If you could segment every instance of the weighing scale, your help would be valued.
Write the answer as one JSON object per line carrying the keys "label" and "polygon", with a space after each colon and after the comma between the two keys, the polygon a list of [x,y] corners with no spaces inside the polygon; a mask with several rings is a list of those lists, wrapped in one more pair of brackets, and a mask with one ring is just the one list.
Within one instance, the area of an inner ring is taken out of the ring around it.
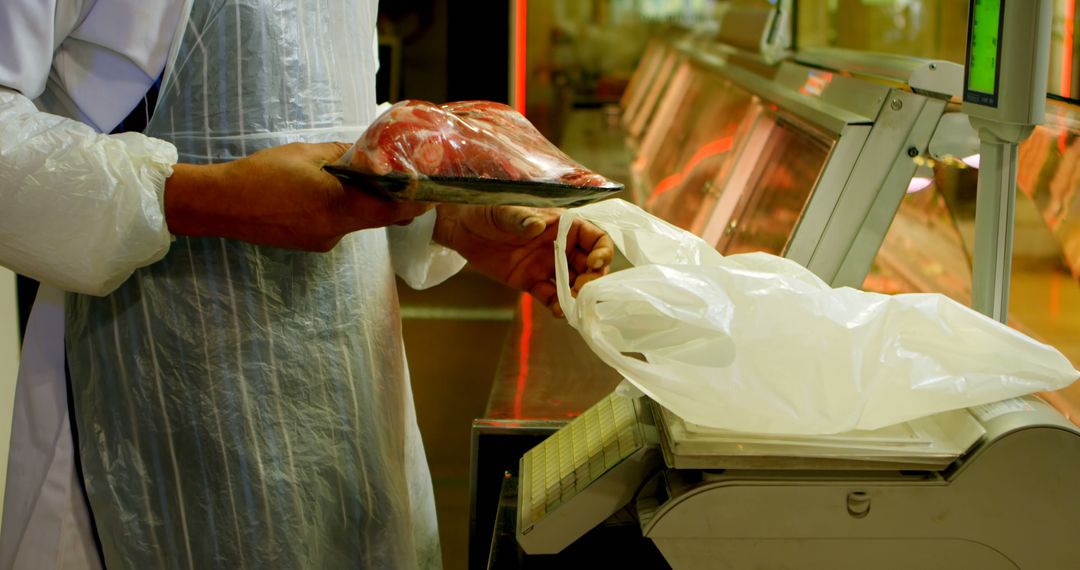
{"label": "weighing scale", "polygon": [[[1047,570],[1080,568],[1080,431],[1051,407],[1033,396],[944,413],[878,430],[823,436],[778,436],[728,432],[692,425],[645,398],[631,399],[613,392],[521,458],[517,516],[517,541],[527,554],[555,554],[623,509],[631,509],[642,531],[675,569],[1018,569]],[[980,138],[982,154],[977,211],[974,308],[1004,322],[1006,315],[1018,144],[1043,116],[1050,26],[1050,0],[971,0],[963,94],[964,108]]]}

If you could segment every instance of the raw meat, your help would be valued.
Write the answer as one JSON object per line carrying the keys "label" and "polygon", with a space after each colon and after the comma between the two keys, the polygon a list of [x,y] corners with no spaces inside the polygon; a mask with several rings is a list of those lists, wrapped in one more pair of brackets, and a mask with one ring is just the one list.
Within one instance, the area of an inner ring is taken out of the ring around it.
{"label": "raw meat", "polygon": [[545,182],[595,188],[613,187],[617,184],[581,166],[552,144],[522,115],[507,105],[485,101],[464,101],[438,105],[424,101],[404,101],[394,105],[373,122],[343,159],[347,166],[360,172],[380,175],[402,173],[418,176],[431,176]]}

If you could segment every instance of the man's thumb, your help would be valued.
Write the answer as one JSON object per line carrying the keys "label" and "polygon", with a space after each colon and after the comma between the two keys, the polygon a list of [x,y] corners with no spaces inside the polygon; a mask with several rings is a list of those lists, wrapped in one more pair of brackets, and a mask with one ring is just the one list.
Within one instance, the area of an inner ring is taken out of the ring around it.
{"label": "man's thumb", "polygon": [[543,232],[546,225],[539,212],[533,208],[512,206],[498,207],[495,211],[495,221],[500,230],[527,238],[535,237]]}

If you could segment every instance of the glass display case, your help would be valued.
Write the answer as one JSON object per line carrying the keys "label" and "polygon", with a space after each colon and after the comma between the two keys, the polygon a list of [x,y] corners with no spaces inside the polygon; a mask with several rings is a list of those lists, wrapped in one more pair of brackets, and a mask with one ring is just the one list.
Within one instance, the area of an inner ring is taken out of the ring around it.
{"label": "glass display case", "polygon": [[[949,101],[852,77],[785,63],[769,78],[721,60],[713,60],[683,51],[683,62],[666,74],[668,88],[650,112],[652,119],[637,146],[634,180],[650,211],[701,236],[724,254],[760,251],[786,256],[806,266],[834,286],[849,285],[885,293],[939,292],[970,306],[977,169],[935,164],[933,184],[926,188],[908,187],[916,167],[909,152],[927,148],[929,138]],[[1045,121],[1021,147],[1011,297],[1010,325],[1057,348],[1080,367],[1080,107],[1051,99]],[[1080,386],[1044,397],[1080,425]],[[665,60],[679,61],[669,48]]]}
{"label": "glass display case", "polygon": [[659,75],[664,62],[673,51],[668,41],[661,39],[657,39],[649,44],[628,89],[622,117],[622,127],[628,131],[630,126],[642,110],[646,97]]}
{"label": "glass display case", "polygon": [[717,247],[722,253],[729,254],[760,251],[782,256],[836,140],[815,128],[776,111],[769,110],[760,120],[768,126],[769,134],[759,161],[755,167],[746,191]]}
{"label": "glass display case", "polygon": [[630,120],[632,109],[638,104],[648,82],[650,74],[654,72],[658,59],[665,48],[666,42],[660,38],[653,38],[647,43],[640,60],[632,73],[625,90],[620,100],[620,108],[623,114],[624,120]]}
{"label": "glass display case", "polygon": [[[783,63],[767,75],[726,58],[684,51],[686,60],[655,113],[655,118],[637,148],[633,179],[636,195],[647,196],[646,206],[658,215],[703,237],[723,252],[764,251],[789,257],[803,264],[829,282],[856,277],[861,282],[915,167],[907,153],[911,145],[924,146],[946,104],[945,100],[903,91],[878,83],[834,74],[792,63]],[[852,243],[873,244],[869,251]]]}
{"label": "glass display case", "polygon": [[682,58],[678,51],[668,45],[658,57],[654,72],[643,77],[644,82],[641,87],[641,94],[638,98],[638,104],[629,108],[624,116],[626,121],[624,125],[627,133],[631,141],[639,141],[655,112],[659,102],[680,69]]}
{"label": "glass display case", "polygon": [[[800,0],[799,5],[797,38],[800,48],[829,46],[857,50],[897,54],[963,62],[965,43],[964,26],[968,9],[967,0]],[[943,25],[953,21],[953,26]]]}
{"label": "glass display case", "polygon": [[632,166],[639,185],[649,189],[646,204],[651,211],[685,229],[698,232],[701,226],[695,226],[698,212],[714,199],[725,175],[730,168],[738,141],[761,108],[760,102],[747,91],[692,63],[685,63],[687,78],[683,86],[673,83],[641,143],[638,160]]}
{"label": "glass display case", "polygon": [[[964,30],[968,7],[968,0],[798,0],[797,36],[799,49],[829,47],[947,60],[959,63],[964,61],[966,47]],[[1062,97],[1077,99],[1076,85],[1080,84],[1080,42],[1075,42],[1075,31],[1080,25],[1080,12],[1076,8],[1076,0],[1052,0],[1053,19],[1048,82],[1048,92]]]}
{"label": "glass display case", "polygon": [[[1010,325],[1062,351],[1080,369],[1080,108],[1055,101],[1048,101],[1046,120],[1020,148],[1010,301]],[[932,186],[906,195],[875,261],[873,270],[864,283],[866,289],[889,293],[914,292],[938,292],[970,305],[977,169],[937,166]],[[1075,423],[1080,424],[1080,383],[1045,397]]]}

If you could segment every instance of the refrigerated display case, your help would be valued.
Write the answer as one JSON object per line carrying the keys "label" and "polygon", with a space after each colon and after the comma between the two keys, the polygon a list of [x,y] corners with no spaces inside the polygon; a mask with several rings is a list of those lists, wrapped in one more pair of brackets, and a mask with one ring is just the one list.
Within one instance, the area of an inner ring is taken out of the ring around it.
{"label": "refrigerated display case", "polygon": [[629,120],[633,108],[640,103],[640,98],[657,64],[657,60],[665,48],[666,42],[660,38],[653,38],[647,43],[640,60],[632,74],[619,104],[624,120]]}
{"label": "refrigerated display case", "polygon": [[[914,139],[929,137],[948,102],[881,85],[885,95],[856,78],[784,63],[770,80],[716,58],[686,54],[687,80],[667,92],[639,146],[634,181],[653,212],[704,237],[725,254],[762,250],[796,259],[834,285],[859,286],[881,292],[939,292],[970,305],[976,169],[937,165],[932,187],[907,193],[913,167],[904,153],[925,156],[926,145]],[[1011,325],[1062,350],[1077,366],[1080,361],[1080,108],[1060,101],[1049,102],[1046,122],[1021,147],[1018,187],[1023,196],[1018,202]],[[1075,422],[1080,418],[1080,385],[1046,397]],[[914,106],[930,105],[899,132],[889,112]],[[878,60],[873,66],[875,85],[887,71]]]}
{"label": "refrigerated display case", "polygon": [[641,143],[638,158],[632,166],[635,186],[649,189],[645,202],[649,209],[673,223],[691,231],[700,232],[700,225],[695,224],[697,211],[716,197],[709,192],[715,187],[719,187],[731,166],[736,143],[762,107],[758,99],[745,90],[692,62],[686,62],[684,67],[687,78],[685,88],[679,89],[676,83],[669,89]]}
{"label": "refrigerated display case", "polygon": [[[1045,121],[1020,148],[1018,188],[1010,298],[1010,325],[1062,351],[1080,369],[1080,108],[1058,101],[1048,101]],[[975,219],[976,169],[938,166],[932,187],[906,195],[874,263],[874,269],[863,284],[865,289],[891,293],[914,292],[939,292],[968,305],[971,300],[971,265]],[[1080,426],[1080,383],[1043,397]]]}
{"label": "refrigerated display case", "polygon": [[[835,286],[857,286],[885,293],[938,292],[970,305],[977,169],[937,164],[932,186],[908,193],[914,165],[909,155],[925,156],[926,143],[948,101],[785,62],[771,80],[718,59],[687,54],[688,80],[667,93],[638,149],[634,181],[654,213],[705,238],[724,254],[763,251],[795,259]],[[1080,367],[1080,108],[1060,101],[1049,101],[1046,121],[1020,148],[1017,214],[1010,324],[1058,348]],[[1045,397],[1073,421],[1080,423],[1080,384]],[[913,112],[898,130],[894,107]],[[882,79],[882,64],[874,64],[875,80]]]}
{"label": "refrigerated display case", "polygon": [[[946,95],[910,91],[899,80],[892,83],[864,80],[789,62],[763,72],[756,66],[685,42],[674,48],[684,59],[637,148],[632,180],[633,195],[647,197],[646,204],[654,213],[699,235],[725,253],[765,251],[793,258],[835,285],[860,284],[916,167],[910,149],[923,153],[948,100]],[[904,69],[909,73],[926,61]]]}
{"label": "refrigerated display case", "polygon": [[1080,139],[1080,107],[1052,100],[1048,105],[1046,120],[1021,147],[1018,187],[1034,204],[1060,251],[1060,259],[1074,280],[1080,279]]}
{"label": "refrigerated display case", "polygon": [[[683,59],[638,146],[632,182],[652,212],[705,238],[725,254],[762,250],[797,260],[834,285],[860,286],[881,292],[934,291],[970,304],[976,170],[937,164],[934,186],[908,194],[908,185],[915,167],[912,159],[926,156],[927,141],[948,104],[946,98],[914,93],[886,77],[887,66],[900,66],[901,58],[874,62],[874,82],[790,63],[781,64],[770,78],[720,58],[682,48]],[[1080,110],[1074,105],[1050,101],[1046,122],[1021,147],[1018,187],[1024,197],[1018,202],[1012,321],[1016,327],[1063,350],[1074,363],[1080,363],[1080,230]]]}
{"label": "refrigerated display case", "polygon": [[653,116],[660,101],[667,90],[677,77],[681,79],[686,76],[676,73],[685,68],[681,66],[683,58],[676,49],[668,49],[659,59],[656,70],[648,84],[644,89],[638,106],[626,126],[628,137],[633,141],[639,140]]}
{"label": "refrigerated display case", "polygon": [[716,246],[725,254],[732,254],[759,251],[782,255],[807,202],[811,191],[835,143],[830,137],[809,125],[801,125],[780,113],[770,111],[762,120],[773,125],[759,162],[753,172],[744,200],[733,218],[737,220]]}
{"label": "refrigerated display case", "polygon": [[[797,261],[834,286],[860,286],[894,293],[935,289],[967,303],[971,293],[969,251],[973,231],[975,170],[937,166],[935,185],[908,193],[913,174],[926,164],[930,144],[954,93],[941,93],[917,84],[915,70],[956,73],[946,62],[875,58],[854,69],[827,66],[831,53],[766,69],[726,55],[668,41],[651,47],[627,100],[623,125],[642,129],[628,137],[636,154],[631,184],[653,212],[699,235],[726,254],[763,250]],[[663,451],[669,481],[638,488],[637,513],[625,516],[658,545],[696,535],[684,527],[667,534],[652,519],[656,506],[689,489],[750,489],[740,478],[758,480],[763,476],[803,498],[773,506],[772,514],[823,489],[815,469],[842,469],[845,485],[884,484],[924,501],[894,510],[917,513],[905,527],[920,536],[929,512],[946,501],[971,500],[954,512],[978,513],[987,489],[968,495],[944,485],[974,463],[996,477],[992,493],[1018,485],[1037,499],[1059,467],[1078,464],[1072,447],[1059,458],[1041,452],[1042,442],[1008,448],[1019,454],[997,461],[984,458],[1013,430],[1038,426],[1042,435],[1079,437],[1062,417],[1040,401],[1014,401],[1011,409],[978,417],[987,435],[968,457],[929,469],[897,464],[847,466],[785,462],[736,464],[728,458],[694,467],[707,470],[689,474]],[[526,302],[509,338],[485,417],[474,424],[475,528],[484,540],[493,535],[482,515],[499,494],[496,483],[512,488],[523,471],[547,471],[510,462],[522,452],[524,437],[535,443],[581,415],[588,424],[590,406],[617,398],[604,397],[621,379],[577,342],[565,343],[575,332]],[[1026,143],[1023,152],[1022,191],[1033,197],[1017,217],[1040,222],[1043,243],[1075,244],[1068,229],[1077,198],[1067,182],[1073,178],[1074,129],[1067,113]],[[1043,282],[1057,285],[1030,299],[1048,306],[1068,307],[1075,288],[1075,260],[1065,254]],[[512,521],[492,537],[517,557],[512,513],[534,500],[504,501],[496,520]],[[549,518],[546,527],[521,525],[516,528],[536,545],[550,535],[569,533],[562,523]],[[725,495],[685,519],[696,522],[732,503]],[[578,486],[566,494],[566,478],[544,479],[566,499],[581,502]],[[738,532],[726,527],[715,535],[728,551],[739,546]],[[902,546],[888,552],[898,559],[914,561],[921,549]],[[1016,263],[1017,271],[1051,267],[1045,254],[1037,262]],[[1021,302],[1013,298],[1017,326],[1034,331],[1036,319],[1021,323]],[[966,544],[942,545],[951,560],[961,559]],[[1018,526],[1043,535],[1043,528],[1007,521],[1013,536]],[[1014,275],[1014,296],[1030,286]],[[536,487],[537,478],[521,477],[522,489]],[[840,511],[837,517],[844,529],[852,510]],[[1009,491],[1010,501],[1023,502],[1023,493]],[[1061,520],[1056,512],[1039,520]],[[606,488],[591,495],[609,498]],[[544,504],[566,511],[565,503]],[[598,548],[611,548],[621,537]],[[743,552],[746,561],[758,554]]]}
{"label": "refrigerated display case", "polygon": [[[964,26],[967,16],[968,2],[955,0],[798,0],[798,36],[799,50],[828,46],[859,51],[932,58],[960,62],[964,61],[966,48]],[[1050,60],[1047,93],[1077,100],[1076,85],[1080,85],[1080,42],[1075,42],[1074,29],[1080,29],[1080,10],[1076,9],[1076,0],[1052,0],[1053,35],[1050,44]]]}
{"label": "refrigerated display case", "polygon": [[657,38],[647,49],[638,70],[634,74],[637,78],[628,89],[621,122],[623,129],[629,133],[630,128],[642,113],[645,106],[645,100],[661,80],[665,64],[675,54],[670,42]]}

